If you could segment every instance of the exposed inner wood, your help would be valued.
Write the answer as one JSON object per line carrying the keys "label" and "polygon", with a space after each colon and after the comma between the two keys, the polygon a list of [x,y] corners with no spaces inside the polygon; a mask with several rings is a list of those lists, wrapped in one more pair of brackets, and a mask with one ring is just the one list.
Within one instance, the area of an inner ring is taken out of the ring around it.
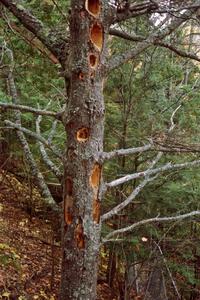
{"label": "exposed inner wood", "polygon": [[95,199],[93,202],[93,221],[98,224],[100,220],[100,201],[99,201]]}
{"label": "exposed inner wood", "polygon": [[91,68],[96,69],[96,68],[98,64],[98,57],[94,54],[91,53],[89,56],[89,63]]}
{"label": "exposed inner wood", "polygon": [[83,220],[79,219],[79,223],[77,225],[75,229],[75,238],[76,244],[79,249],[84,249],[85,247],[84,231],[83,224],[82,226],[82,221]]}
{"label": "exposed inner wood", "polygon": [[89,136],[89,129],[85,127],[82,128],[77,131],[77,138],[78,142],[86,142],[88,140]]}
{"label": "exposed inner wood", "polygon": [[103,44],[103,30],[102,26],[98,23],[94,23],[92,26],[90,34],[90,39],[94,46],[100,51],[102,50]]}
{"label": "exposed inner wood", "polygon": [[69,225],[72,224],[73,218],[72,210],[73,208],[73,196],[72,198],[73,190],[73,183],[71,178],[69,177],[68,176],[66,180],[66,184],[65,191],[66,189],[66,194],[64,202],[64,217],[65,223]]}
{"label": "exposed inner wood", "polygon": [[99,17],[98,16],[100,12],[101,7],[100,6],[100,1],[98,0],[86,0],[85,5],[86,10],[93,16],[95,17]]}
{"label": "exposed inner wood", "polygon": [[95,76],[95,72],[93,71],[94,72],[90,72],[90,77],[92,80]]}
{"label": "exposed inner wood", "polygon": [[97,163],[95,163],[95,164],[92,171],[90,178],[90,182],[91,186],[95,189],[98,189],[100,183],[101,173],[101,166]]}
{"label": "exposed inner wood", "polygon": [[73,183],[71,178],[69,177],[67,177],[66,182],[66,193],[68,196],[72,196],[73,188]]}
{"label": "exposed inner wood", "polygon": [[73,220],[73,215],[72,211],[73,207],[73,198],[70,196],[66,196],[64,202],[64,219],[66,224],[68,225],[72,224]]}

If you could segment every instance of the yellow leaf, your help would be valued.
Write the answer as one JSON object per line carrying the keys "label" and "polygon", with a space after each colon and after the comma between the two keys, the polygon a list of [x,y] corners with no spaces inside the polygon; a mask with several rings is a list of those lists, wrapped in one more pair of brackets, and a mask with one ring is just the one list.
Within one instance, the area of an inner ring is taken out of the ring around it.
{"label": "yellow leaf", "polygon": [[9,292],[5,292],[1,295],[4,297],[5,297],[9,298],[10,294]]}
{"label": "yellow leaf", "polygon": [[3,206],[4,205],[0,204],[0,212],[4,211],[3,210]]}

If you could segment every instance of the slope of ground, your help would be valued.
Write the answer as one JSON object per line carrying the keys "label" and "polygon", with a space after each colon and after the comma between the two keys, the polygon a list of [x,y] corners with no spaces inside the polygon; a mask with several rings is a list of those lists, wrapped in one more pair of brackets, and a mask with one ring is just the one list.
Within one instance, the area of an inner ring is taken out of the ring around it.
{"label": "slope of ground", "polygon": [[[42,215],[42,207],[36,207],[36,203],[41,203],[40,196],[36,189],[23,185],[12,175],[1,171],[0,178],[0,296],[6,299],[55,299],[59,283],[59,270],[60,246],[55,241],[54,231],[52,227],[52,216],[46,212]],[[34,211],[31,212],[31,205],[35,206]]]}
{"label": "slope of ground", "polygon": [[[0,174],[0,299],[15,300],[43,299],[54,300],[58,299],[58,295],[60,276],[60,261],[61,253],[60,242],[59,217],[51,212],[46,211],[41,198],[38,192],[34,187],[18,181],[15,176],[5,171],[1,171]],[[113,299],[107,283],[98,285],[98,300]]]}

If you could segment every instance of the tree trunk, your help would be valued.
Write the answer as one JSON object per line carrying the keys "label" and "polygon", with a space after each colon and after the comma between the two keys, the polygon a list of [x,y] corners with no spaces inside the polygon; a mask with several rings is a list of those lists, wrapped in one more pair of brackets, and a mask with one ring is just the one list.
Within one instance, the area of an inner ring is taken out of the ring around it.
{"label": "tree trunk", "polygon": [[148,286],[146,291],[145,300],[167,300],[166,290],[165,285],[165,280],[162,268],[163,267],[162,265],[161,258],[158,256],[155,260],[155,264],[152,269],[149,279]]}
{"label": "tree trunk", "polygon": [[64,210],[63,233],[62,241],[63,243],[63,255],[60,300],[78,299],[83,300],[96,299],[96,291],[98,260],[101,227],[100,222],[100,207],[101,197],[100,193],[101,171],[102,168],[99,162],[99,154],[103,149],[103,132],[104,112],[103,89],[103,81],[100,68],[102,64],[104,53],[105,36],[102,24],[102,8],[98,0],[74,0],[72,3],[70,26],[70,42],[71,48],[68,62],[70,86],[65,119],[67,139],[66,153],[64,159],[65,174],[64,178]]}

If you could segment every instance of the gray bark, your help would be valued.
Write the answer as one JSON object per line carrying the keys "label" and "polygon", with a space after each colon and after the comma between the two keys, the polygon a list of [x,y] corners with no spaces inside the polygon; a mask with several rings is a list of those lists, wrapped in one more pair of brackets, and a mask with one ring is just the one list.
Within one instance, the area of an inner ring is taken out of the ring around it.
{"label": "gray bark", "polygon": [[155,263],[150,274],[148,285],[144,299],[147,300],[166,300],[168,299],[166,295],[165,282],[164,276],[162,268],[162,264],[160,258],[158,257],[155,261]]}
{"label": "gray bark", "polygon": [[65,173],[64,188],[64,209],[63,232],[62,240],[63,248],[62,274],[60,300],[80,299],[81,300],[96,299],[96,290],[98,258],[101,226],[100,222],[100,211],[101,193],[100,189],[101,173],[101,166],[99,156],[99,152],[103,151],[104,114],[103,81],[101,70],[105,54],[105,49],[106,29],[102,27],[103,7],[97,0],[94,7],[94,1],[73,0],[72,7],[70,25],[70,41],[71,47],[70,60],[68,63],[70,70],[70,89],[65,118],[65,125],[67,137],[67,145],[64,160]]}
{"label": "gray bark", "polygon": [[[33,156],[28,143],[24,135],[24,133],[18,130],[17,132],[17,136],[22,147],[24,154],[26,160],[30,167],[33,176],[35,177],[37,185],[47,205],[52,207],[53,209],[57,210],[57,206],[50,192],[42,174],[39,170]],[[12,51],[10,49],[6,49],[6,51],[9,57],[11,62],[9,67],[8,70],[7,81],[8,87],[8,91],[12,99],[14,105],[18,105],[18,101],[17,90],[15,84],[13,73],[13,69],[12,64],[14,64]],[[21,127],[21,113],[19,110],[15,110],[13,114],[14,116],[14,120],[17,126]]]}

